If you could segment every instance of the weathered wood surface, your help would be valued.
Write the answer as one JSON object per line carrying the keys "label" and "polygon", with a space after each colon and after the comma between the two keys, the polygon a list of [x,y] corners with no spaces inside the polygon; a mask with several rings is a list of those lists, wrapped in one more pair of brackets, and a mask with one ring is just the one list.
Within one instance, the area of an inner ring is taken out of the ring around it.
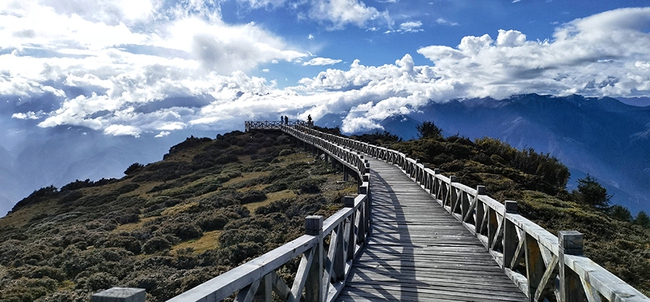
{"label": "weathered wood surface", "polygon": [[339,301],[378,301],[382,300],[409,301],[527,301],[526,297],[504,273],[479,240],[445,210],[427,193],[410,179],[397,167],[380,161],[369,159],[372,170],[370,179],[372,190],[371,236],[363,254],[354,262],[351,275],[344,289],[338,298]]}

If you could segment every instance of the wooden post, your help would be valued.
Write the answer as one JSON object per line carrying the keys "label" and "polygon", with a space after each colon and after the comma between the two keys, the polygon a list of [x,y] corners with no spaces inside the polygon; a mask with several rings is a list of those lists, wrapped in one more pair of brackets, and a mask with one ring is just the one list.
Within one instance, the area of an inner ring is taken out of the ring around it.
{"label": "wooden post", "polygon": [[543,259],[541,253],[538,243],[535,238],[528,234],[526,234],[525,244],[526,246],[525,258],[526,262],[526,269],[528,284],[528,296],[530,301],[534,301],[534,297],[541,280],[545,271],[545,264]]}
{"label": "wooden post", "polygon": [[454,213],[456,208],[457,198],[456,190],[454,189],[453,184],[456,180],[456,176],[452,174],[449,178],[449,185],[448,190],[449,190],[448,194],[449,194],[448,200],[450,207],[451,205],[451,209],[450,213]]}
{"label": "wooden post", "polygon": [[91,302],[145,302],[146,294],[145,289],[135,288],[128,288],[114,287],[95,294],[91,298]]}
{"label": "wooden post", "polygon": [[488,244],[489,242],[488,247],[491,247],[494,241],[498,239],[498,233],[497,235],[498,228],[498,224],[497,211],[489,207],[488,206],[487,213],[487,222]]}
{"label": "wooden post", "polygon": [[344,205],[344,207],[354,207],[354,202],[355,198],[352,196],[345,196],[341,198],[341,201]]}
{"label": "wooden post", "polygon": [[368,208],[368,204],[366,203],[362,203],[360,208],[359,209],[358,220],[359,220],[358,224],[357,235],[357,241],[360,245],[364,245],[366,240],[366,235],[365,237],[366,229],[367,225],[366,222],[368,218],[367,214],[369,213]]}
{"label": "wooden post", "polygon": [[317,215],[311,215],[306,217],[305,224],[305,234],[308,235],[317,236],[318,240],[318,244],[313,248],[317,249],[314,254],[314,258],[310,267],[305,286],[305,293],[306,301],[324,301],[323,294],[324,294],[323,287],[323,257],[324,253],[323,248],[323,216]]}
{"label": "wooden post", "polygon": [[564,255],[583,255],[583,235],[576,231],[559,231],[558,235],[559,251],[559,269],[560,291],[561,301],[567,302],[586,301],[586,300],[579,276],[570,269],[566,267]]}
{"label": "wooden post", "polygon": [[[356,243],[357,239],[356,238],[355,231],[356,211],[354,211],[349,219],[348,225],[349,229],[347,243],[348,243],[347,248],[347,252],[346,261],[354,259],[354,255],[356,248]],[[350,208],[354,207],[354,197],[350,196],[346,196],[341,199],[343,203],[346,208]]]}
{"label": "wooden post", "polygon": [[[331,262],[331,268],[329,272],[331,282],[334,283],[339,281],[343,279],[345,275],[345,265],[347,261],[347,257],[343,258],[347,255],[347,251],[345,248],[345,224],[343,221],[336,226],[331,234],[330,240],[330,244],[328,253],[328,257]],[[327,287],[324,287],[325,291],[327,291]],[[327,283],[324,284],[328,285]]]}
{"label": "wooden post", "polygon": [[477,190],[477,195],[476,195],[474,203],[475,203],[476,214],[475,221],[475,231],[477,234],[481,234],[482,229],[481,228],[483,224],[484,212],[484,207],[482,203],[477,196],[481,195],[485,195],[486,191],[485,186],[481,185],[477,185],[476,192]]}
{"label": "wooden post", "polygon": [[512,259],[517,248],[517,244],[518,238],[516,228],[514,224],[506,218],[511,214],[518,214],[518,209],[516,201],[506,200],[505,203],[504,225],[503,250],[503,255],[504,259],[503,263],[503,267],[512,269],[511,265]]}

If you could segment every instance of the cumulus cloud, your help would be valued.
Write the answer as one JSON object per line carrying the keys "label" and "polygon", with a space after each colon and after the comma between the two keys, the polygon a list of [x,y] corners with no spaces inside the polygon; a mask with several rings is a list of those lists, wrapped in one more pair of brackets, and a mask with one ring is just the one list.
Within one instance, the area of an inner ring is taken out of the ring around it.
{"label": "cumulus cloud", "polygon": [[433,66],[415,66],[410,56],[406,56],[394,64],[375,67],[366,67],[355,61],[347,71],[330,69],[313,78],[303,79],[301,83],[313,90],[329,96],[326,102],[307,110],[314,118],[329,113],[348,113],[343,126],[345,132],[379,127],[378,122],[391,115],[411,112],[429,101],[444,101],[455,98],[492,97],[500,98],[523,93],[535,93],[559,95],[580,94],[591,96],[642,96],[650,94],[650,71],[647,64],[650,60],[650,54],[645,51],[650,45],[650,34],[645,31],[650,24],[650,8],[615,10],[576,20],[559,27],[551,41],[528,41],[524,33],[514,30],[500,30],[494,40],[489,34],[464,37],[456,47],[434,45],[421,48],[417,52],[434,62]]}
{"label": "cumulus cloud", "polygon": [[167,131],[162,131],[156,135],[154,136],[157,138],[159,138],[167,136],[171,134],[171,132]]}
{"label": "cumulus cloud", "polygon": [[338,64],[339,63],[343,61],[339,59],[337,59],[325,58],[321,57],[317,57],[303,63],[303,66],[322,66]]}
{"label": "cumulus cloud", "polygon": [[41,118],[41,117],[44,113],[41,111],[37,113],[32,111],[29,111],[25,113],[13,113],[11,117],[16,119],[31,120],[37,120]]}
{"label": "cumulus cloud", "polygon": [[456,48],[441,46],[430,46],[419,49],[418,52],[434,62],[436,73],[443,78],[452,78],[471,83],[476,91],[473,95],[485,96],[489,95],[498,97],[516,93],[533,92],[542,92],[562,95],[576,93],[599,96],[621,96],[647,92],[648,73],[638,66],[637,62],[647,61],[649,56],[645,50],[650,46],[650,34],[644,31],[650,24],[650,8],[632,8],[615,10],[576,20],[559,27],[555,32],[553,41],[528,41],[523,33],[515,30],[500,30],[495,41],[489,35],[464,37]]}
{"label": "cumulus cloud", "polygon": [[[46,109],[29,109],[13,115],[14,119],[37,119],[40,127],[67,125],[83,126],[103,132],[107,135],[163,136],[170,132],[191,127],[217,129],[241,128],[242,121],[248,119],[276,119],[281,115],[305,119],[310,114],[316,121],[328,114],[345,114],[342,131],[374,130],[382,120],[393,115],[411,113],[431,101],[490,96],[498,98],[521,93],[536,93],[562,95],[577,93],[592,96],[650,96],[650,34],[646,32],[650,24],[650,8],[614,10],[560,25],[550,41],[529,41],[521,31],[507,30],[462,38],[456,47],[433,45],[420,48],[417,52],[432,61],[430,65],[417,65],[408,53],[393,63],[380,66],[365,66],[357,59],[345,69],[330,69],[300,80],[297,86],[280,89],[266,79],[248,75],[245,70],[259,70],[261,63],[300,62],[309,55],[289,46],[280,38],[254,24],[228,25],[213,17],[182,16],[164,24],[152,23],[160,29],[155,33],[138,31],[128,26],[104,24],[105,29],[123,33],[124,43],[117,37],[114,42],[76,42],[75,33],[63,33],[59,36],[42,36],[38,24],[27,27],[12,27],[12,20],[32,24],[29,14],[0,14],[0,25],[9,29],[1,31],[0,48],[13,50],[0,53],[0,94],[16,96],[47,95],[56,100]],[[358,2],[345,0],[343,4],[357,8],[359,13],[336,13],[339,26],[364,24],[382,14]],[[342,61],[325,58],[312,58],[303,65],[328,65]],[[418,22],[406,22],[400,28],[416,30],[421,27]],[[78,24],[101,24],[89,17]],[[57,15],[64,21],[75,16]],[[335,4],[322,0],[324,6]],[[62,42],[64,48],[52,47]],[[34,55],[36,45],[40,55]],[[133,16],[147,16],[144,12]]]}
{"label": "cumulus cloud", "polygon": [[356,0],[313,0],[309,15],[312,19],[331,23],[330,29],[335,30],[342,29],[350,24],[360,27],[365,27],[368,22],[376,20],[388,21],[390,18],[388,12],[379,12],[376,8],[367,6],[363,2]]}
{"label": "cumulus cloud", "polygon": [[452,26],[456,26],[460,25],[458,23],[449,21],[443,18],[438,18],[437,20],[436,18],[436,23],[440,25]]}
{"label": "cumulus cloud", "polygon": [[400,24],[399,28],[394,30],[389,30],[384,33],[392,33],[396,32],[401,33],[415,32],[419,32],[424,31],[421,27],[422,27],[422,22],[420,21],[408,21],[410,22],[405,22]]}
{"label": "cumulus cloud", "polygon": [[138,137],[140,136],[141,130],[138,128],[134,126],[128,125],[121,125],[117,124],[115,125],[111,125],[107,127],[104,131],[105,134],[118,136],[125,135],[129,135],[133,136]]}
{"label": "cumulus cloud", "polygon": [[257,8],[270,7],[272,8],[279,7],[285,4],[286,0],[238,0],[238,2],[245,3],[246,3],[252,8]]}
{"label": "cumulus cloud", "polygon": [[61,125],[77,125],[101,131],[108,135],[139,135],[145,132],[172,131],[188,127],[191,121],[199,118],[197,107],[187,107],[187,102],[177,97],[193,98],[200,108],[211,102],[226,102],[236,100],[239,93],[245,92],[263,94],[274,86],[263,78],[249,78],[243,73],[266,63],[276,63],[280,61],[299,62],[306,54],[287,44],[281,38],[253,23],[233,25],[226,24],[220,19],[218,9],[208,9],[209,1],[178,2],[174,7],[163,8],[160,1],[92,1],[65,0],[61,1],[5,1],[0,4],[0,89],[0,95],[33,98],[48,95],[40,101],[49,103],[30,107],[51,108],[46,111],[26,111],[13,114],[12,118],[39,120],[39,127],[53,127]]}

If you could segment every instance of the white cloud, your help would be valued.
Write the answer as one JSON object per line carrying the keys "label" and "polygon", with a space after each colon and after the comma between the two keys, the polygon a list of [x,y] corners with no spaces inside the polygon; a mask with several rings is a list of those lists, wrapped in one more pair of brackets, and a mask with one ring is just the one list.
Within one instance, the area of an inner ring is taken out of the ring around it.
{"label": "white cloud", "polygon": [[367,6],[364,3],[357,0],[313,0],[309,15],[312,19],[320,21],[326,21],[331,23],[330,29],[335,30],[341,29],[350,24],[360,27],[365,27],[368,22],[376,20],[381,20],[388,21],[390,18],[387,11],[383,12],[379,12],[376,8]]}
{"label": "white cloud", "polygon": [[[489,96],[500,97],[529,92],[560,95],[578,93],[593,96],[650,96],[650,35],[646,30],[650,24],[650,8],[616,10],[573,21],[558,27],[552,41],[528,41],[524,33],[514,30],[500,30],[494,38],[489,35],[463,37],[456,47],[433,45],[421,48],[417,52],[434,62],[430,65],[416,65],[409,54],[392,63],[380,66],[365,66],[357,59],[346,69],[328,69],[313,77],[302,79],[298,86],[280,89],[266,79],[247,75],[245,70],[259,70],[261,64],[288,61],[296,63],[308,56],[256,24],[228,25],[218,20],[194,16],[184,16],[164,24],[152,23],[157,29],[156,34],[138,31],[127,25],[123,38],[136,46],[115,42],[74,42],[78,37],[68,33],[63,36],[39,36],[38,24],[33,26],[34,33],[23,32],[0,14],[0,23],[21,34],[16,36],[0,31],[8,40],[0,39],[3,47],[15,47],[14,52],[0,55],[0,94],[22,96],[51,95],[53,110],[41,113],[36,109],[28,108],[22,113],[14,113],[14,119],[37,118],[41,127],[72,125],[87,127],[112,135],[157,135],[192,127],[219,129],[241,128],[242,121],[248,119],[276,119],[281,115],[305,118],[309,113],[316,121],[328,113],[347,114],[343,127],[344,131],[376,128],[381,120],[392,115],[412,112],[430,101]],[[304,65],[322,65],[340,63],[340,59],[312,58]],[[422,25],[416,21],[403,23],[400,29],[419,29]],[[341,17],[339,25],[357,24],[352,17]],[[65,87],[83,89],[83,94],[71,95]],[[33,56],[36,46],[47,55]],[[105,25],[106,30],[112,30],[122,25]],[[102,24],[84,19],[82,24]],[[359,2],[347,2],[371,10]],[[140,51],[130,51],[130,47],[142,47]]]}
{"label": "white cloud", "polygon": [[157,138],[159,138],[167,136],[171,134],[171,132],[167,131],[162,131],[156,135],[154,136]]}
{"label": "white cloud", "polygon": [[324,58],[320,57],[316,57],[302,64],[304,66],[322,66],[338,64],[339,63],[343,61],[339,59]]}
{"label": "white cloud", "polygon": [[104,133],[109,135],[120,136],[128,135],[132,136],[139,137],[141,133],[141,130],[136,127],[129,125],[111,125],[104,129]]}
{"label": "white cloud", "polygon": [[41,118],[41,117],[44,113],[41,111],[37,113],[32,111],[29,111],[25,113],[16,113],[12,114],[12,118],[18,119],[29,120],[37,120]]}
{"label": "white cloud", "polygon": [[517,93],[538,92],[562,95],[576,93],[599,96],[619,96],[640,93],[639,88],[644,91],[650,75],[637,68],[630,68],[638,61],[647,61],[650,56],[645,50],[650,46],[650,34],[643,31],[650,23],[650,8],[622,9],[607,12],[571,22],[557,29],[553,41],[527,41],[523,32],[499,30],[496,42],[489,36],[463,38],[457,48],[442,46],[431,46],[422,48],[417,51],[434,62],[436,74],[444,79],[454,79],[471,84],[474,91],[470,96],[492,96],[499,97]]}
{"label": "white cloud", "polygon": [[[133,22],[146,19],[151,16],[161,3],[158,1],[153,2],[149,0],[125,0],[107,1],[61,0],[42,0],[40,3],[53,9],[57,14],[70,16],[77,15],[89,21],[100,21],[110,24],[114,24],[122,22]],[[35,1],[26,1],[20,1],[23,3]]]}
{"label": "white cloud", "polygon": [[515,30],[500,30],[495,40],[488,35],[464,37],[456,48],[436,45],[421,48],[417,52],[432,60],[434,66],[416,66],[408,55],[394,64],[375,67],[366,67],[355,61],[347,71],[330,69],[313,78],[303,79],[301,83],[318,93],[326,101],[306,111],[317,119],[328,113],[342,113],[349,112],[341,130],[350,131],[377,128],[379,121],[391,115],[410,112],[431,101],[445,101],[450,99],[492,96],[498,98],[524,93],[533,93],[565,95],[576,93],[591,96],[613,96],[650,95],[650,54],[644,50],[650,49],[650,34],[644,31],[650,24],[650,8],[616,10],[573,21],[558,28],[553,41],[527,41],[525,34]]}
{"label": "white cloud", "polygon": [[395,30],[389,30],[385,32],[386,34],[393,33],[397,33],[418,32],[425,31],[421,28],[423,24],[421,21],[408,21],[410,22],[405,22],[400,24],[399,28]]}
{"label": "white cloud", "polygon": [[316,38],[311,34],[309,34],[308,37],[309,40],[313,40]]}
{"label": "white cloud", "polygon": [[440,25],[452,26],[456,26],[460,25],[458,23],[449,21],[443,18],[438,18],[437,20],[436,18],[436,23]]}
{"label": "white cloud", "polygon": [[239,0],[237,1],[247,3],[249,4],[251,8],[258,8],[269,7],[273,8],[275,7],[279,7],[285,4],[286,0]]}
{"label": "white cloud", "polygon": [[[281,38],[255,24],[229,25],[220,20],[218,11],[207,9],[207,2],[199,1],[181,2],[167,11],[154,11],[160,7],[160,1],[137,0],[126,4],[116,1],[96,1],[88,2],[73,0],[36,2],[38,1],[7,1],[0,3],[0,48],[4,50],[0,57],[0,95],[30,97],[49,96],[38,102],[52,102],[36,108],[56,106],[54,110],[44,113],[27,110],[14,114],[12,118],[40,120],[39,127],[52,127],[60,125],[76,125],[102,131],[108,135],[139,135],[145,132],[178,130],[188,127],[190,121],[198,119],[196,109],[209,104],[210,100],[199,102],[195,108],[175,107],[167,101],[179,96],[188,96],[194,99],[211,98],[217,102],[233,102],[241,91],[263,94],[272,88],[273,82],[268,86],[264,79],[247,77],[242,71],[251,70],[264,63],[277,63],[281,61],[297,61],[308,55],[283,42]],[[61,87],[73,87],[86,93],[71,93]]]}

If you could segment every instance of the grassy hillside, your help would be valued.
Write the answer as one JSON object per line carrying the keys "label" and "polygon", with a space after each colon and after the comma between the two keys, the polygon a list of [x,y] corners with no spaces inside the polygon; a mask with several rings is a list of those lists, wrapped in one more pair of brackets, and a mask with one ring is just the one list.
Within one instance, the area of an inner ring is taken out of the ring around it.
{"label": "grassy hillside", "polygon": [[77,181],[60,188],[48,187],[37,191],[18,203],[10,214],[0,220],[0,301],[89,301],[91,293],[115,286],[147,288],[148,301],[163,301],[301,235],[305,216],[315,214],[328,216],[342,206],[339,201],[342,196],[356,193],[356,181],[341,183],[342,176],[328,165],[290,144],[289,137],[278,132],[250,133],[233,132],[215,139],[192,137],[170,149],[162,161],[145,165],[134,164],[126,169],[124,178],[95,181]]}
{"label": "grassy hillside", "polygon": [[[146,287],[149,301],[162,301],[194,286],[301,235],[305,216],[312,214],[329,215],[341,207],[340,196],[355,194],[356,182],[341,183],[342,176],[326,164],[291,144],[289,137],[277,132],[233,132],[214,139],[192,137],[172,148],[162,161],[145,165],[134,164],[126,169],[124,178],[74,182],[60,188],[47,187],[37,191],[17,204],[13,212],[0,220],[0,301],[87,301],[92,293],[114,286]],[[566,167],[553,158],[530,150],[519,151],[499,141],[487,138],[473,141],[457,136],[445,138],[440,136],[414,141],[401,142],[393,135],[377,133],[356,138],[402,151],[449,174],[455,174],[461,182],[470,186],[485,185],[489,194],[498,200],[517,200],[522,214],[555,234],[559,230],[577,230],[586,235],[585,251],[588,256],[645,293],[650,294],[650,230],[623,220],[618,220],[593,207],[583,203],[564,188],[569,175]]]}

